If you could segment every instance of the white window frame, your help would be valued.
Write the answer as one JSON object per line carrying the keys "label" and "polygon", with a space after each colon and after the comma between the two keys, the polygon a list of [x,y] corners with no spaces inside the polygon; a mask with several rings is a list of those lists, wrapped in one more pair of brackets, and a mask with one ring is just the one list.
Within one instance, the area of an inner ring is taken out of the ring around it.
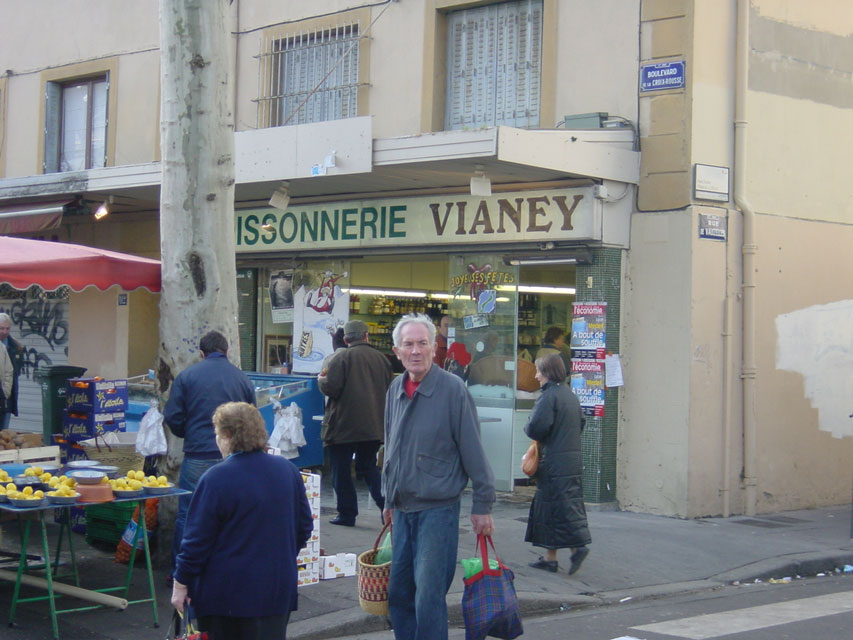
{"label": "white window frame", "polygon": [[269,127],[302,124],[348,118],[358,116],[360,80],[360,27],[358,21],[305,32],[269,38],[261,55],[258,107],[258,127]]}
{"label": "white window frame", "polygon": [[504,125],[525,128],[538,128],[540,124],[544,0],[514,0],[506,2],[449,12],[447,16],[447,80],[445,114],[445,130],[472,129],[488,126]]}

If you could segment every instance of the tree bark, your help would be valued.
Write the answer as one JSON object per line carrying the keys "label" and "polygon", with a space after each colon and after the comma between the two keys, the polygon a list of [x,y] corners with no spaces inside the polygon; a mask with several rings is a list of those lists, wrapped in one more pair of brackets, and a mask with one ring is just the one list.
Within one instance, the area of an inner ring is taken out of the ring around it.
{"label": "tree bark", "polygon": [[[199,360],[198,340],[209,330],[221,331],[229,341],[229,358],[239,366],[234,225],[234,154],[231,49],[228,0],[160,0],[161,94],[161,159],[160,234],[162,273],[159,328],[160,340],[157,377],[161,400],[165,401],[175,375]],[[169,451],[165,458],[165,474],[175,480],[183,457],[182,442],[166,429]],[[177,505],[175,499],[161,501],[160,525],[172,530]]]}

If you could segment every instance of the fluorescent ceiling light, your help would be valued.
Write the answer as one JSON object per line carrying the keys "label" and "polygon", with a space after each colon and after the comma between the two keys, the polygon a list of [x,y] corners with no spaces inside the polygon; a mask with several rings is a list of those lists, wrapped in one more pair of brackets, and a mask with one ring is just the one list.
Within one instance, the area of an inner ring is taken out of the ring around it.
{"label": "fluorescent ceiling light", "polygon": [[427,298],[427,293],[423,291],[388,290],[374,289],[364,288],[366,289],[356,288],[345,288],[341,291],[363,295],[388,296],[408,297],[417,298]]}
{"label": "fluorescent ceiling light", "polygon": [[577,292],[575,288],[567,287],[534,286],[522,285],[518,285],[518,292],[523,293],[540,293],[562,295],[573,295]]}

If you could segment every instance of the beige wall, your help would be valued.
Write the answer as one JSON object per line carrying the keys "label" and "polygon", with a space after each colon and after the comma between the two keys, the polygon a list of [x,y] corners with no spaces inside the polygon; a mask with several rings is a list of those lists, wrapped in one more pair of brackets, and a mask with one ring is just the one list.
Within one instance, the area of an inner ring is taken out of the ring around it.
{"label": "beige wall", "polygon": [[620,395],[617,465],[617,497],[623,509],[663,514],[685,514],[687,510],[689,460],[688,456],[691,382],[689,376],[691,348],[691,274],[689,269],[673,267],[691,262],[691,221],[689,216],[679,213],[634,214],[631,232],[631,249],[624,262],[625,278],[623,289],[620,348],[623,362],[625,384]]}

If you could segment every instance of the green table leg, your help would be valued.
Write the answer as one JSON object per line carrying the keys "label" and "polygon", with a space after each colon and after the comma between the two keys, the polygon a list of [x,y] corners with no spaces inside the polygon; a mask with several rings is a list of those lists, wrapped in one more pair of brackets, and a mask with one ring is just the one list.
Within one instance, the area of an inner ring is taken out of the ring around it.
{"label": "green table leg", "polygon": [[21,547],[19,563],[10,612],[9,625],[10,627],[14,625],[14,620],[19,596],[21,580],[27,565],[27,553],[29,540],[30,526],[30,520],[25,518],[18,517],[19,525],[23,522],[23,528],[20,532]]}
{"label": "green table leg", "polygon": [[53,584],[52,569],[49,560],[49,548],[46,527],[44,521],[44,511],[39,511],[39,518],[44,556],[46,560],[45,567],[45,571],[48,588],[48,598],[50,606],[51,618],[53,629],[53,637],[59,639],[56,605]]}
{"label": "green table leg", "polygon": [[63,538],[67,534],[70,559],[71,559],[72,573],[74,580],[74,584],[80,587],[79,576],[73,544],[73,539],[70,521],[70,506],[61,509],[60,523],[60,527],[54,563],[54,571],[55,577],[58,577],[58,569]]}
{"label": "green table leg", "polygon": [[[149,599],[152,604],[154,627],[159,627],[159,621],[154,586],[153,575],[146,521],[145,516],[145,509],[146,499],[136,503],[139,509],[137,526],[131,546],[131,550],[124,593],[124,598],[128,599],[129,590],[132,579],[132,574],[135,561],[137,545],[141,537],[145,561],[146,571],[149,590]],[[144,602],[147,600],[137,600],[132,603]]]}

